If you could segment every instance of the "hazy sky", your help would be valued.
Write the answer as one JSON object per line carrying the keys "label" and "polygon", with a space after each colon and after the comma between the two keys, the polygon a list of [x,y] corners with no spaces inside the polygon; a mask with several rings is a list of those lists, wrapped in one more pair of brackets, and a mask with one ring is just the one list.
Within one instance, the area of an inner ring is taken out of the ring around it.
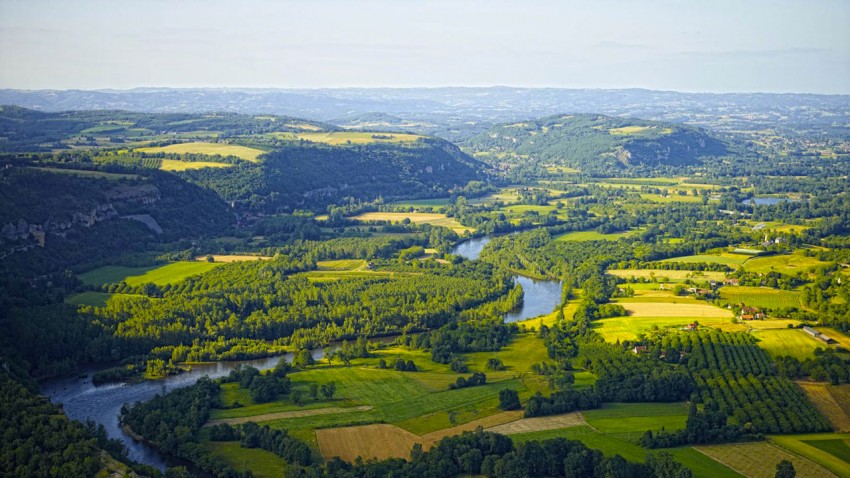
{"label": "hazy sky", "polygon": [[481,86],[495,85],[594,88],[638,87],[684,91],[737,91],[850,93],[850,0],[644,0],[526,1],[303,0],[287,1],[257,0],[226,1],[216,0],[0,0],[0,87],[29,89],[128,88],[143,86],[202,87]]}

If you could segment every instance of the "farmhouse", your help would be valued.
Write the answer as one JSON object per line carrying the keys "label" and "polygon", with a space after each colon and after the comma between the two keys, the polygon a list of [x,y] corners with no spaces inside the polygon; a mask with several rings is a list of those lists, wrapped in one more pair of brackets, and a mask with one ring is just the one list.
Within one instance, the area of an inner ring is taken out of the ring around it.
{"label": "farmhouse", "polygon": [[763,319],[768,316],[758,308],[746,306],[742,304],[741,311],[739,317],[742,320],[758,320]]}
{"label": "farmhouse", "polygon": [[727,278],[729,279],[724,279],[723,284],[726,285],[735,286],[739,286],[740,284],[739,279],[733,278]]}
{"label": "farmhouse", "polygon": [[685,330],[689,331],[693,331],[698,330],[699,324],[696,322],[692,323],[690,323],[686,325]]}
{"label": "farmhouse", "polygon": [[635,346],[633,349],[633,353],[637,354],[644,353],[648,351],[648,347],[643,345],[638,345],[640,346]]}

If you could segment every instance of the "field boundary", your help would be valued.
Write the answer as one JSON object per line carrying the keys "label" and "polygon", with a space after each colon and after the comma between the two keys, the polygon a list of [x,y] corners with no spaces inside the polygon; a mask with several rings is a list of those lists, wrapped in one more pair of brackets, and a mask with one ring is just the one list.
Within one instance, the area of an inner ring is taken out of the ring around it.
{"label": "field boundary", "polygon": [[284,412],[276,412],[250,416],[210,420],[203,426],[206,427],[222,424],[227,424],[232,425],[250,422],[261,422],[293,418],[299,418],[318,415],[334,414],[352,412],[365,412],[373,409],[374,406],[360,406],[344,408],[345,407],[333,407],[305,410],[299,410]]}

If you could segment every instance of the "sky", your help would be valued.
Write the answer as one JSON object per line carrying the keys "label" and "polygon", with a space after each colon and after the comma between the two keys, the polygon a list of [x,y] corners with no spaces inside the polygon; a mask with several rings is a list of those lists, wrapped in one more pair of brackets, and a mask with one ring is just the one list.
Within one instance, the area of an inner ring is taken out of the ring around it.
{"label": "sky", "polygon": [[311,0],[274,1],[270,0],[0,0],[0,88],[35,89],[127,89],[137,87],[277,87],[284,88],[490,86],[589,88],[642,88],[697,92],[792,92],[850,94],[850,0],[649,0],[525,1]]}

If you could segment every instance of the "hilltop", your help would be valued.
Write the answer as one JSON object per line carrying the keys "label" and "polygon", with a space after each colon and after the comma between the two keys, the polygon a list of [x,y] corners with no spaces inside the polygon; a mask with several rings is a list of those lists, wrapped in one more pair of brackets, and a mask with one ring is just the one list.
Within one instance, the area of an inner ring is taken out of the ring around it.
{"label": "hilltop", "polygon": [[582,114],[578,115],[558,115],[540,119],[496,126],[471,138],[462,144],[465,149],[486,162],[497,164],[517,164],[529,161],[575,168],[585,172],[626,169],[641,166],[655,167],[699,165],[705,157],[727,154],[727,145],[697,128],[678,124],[601,115]]}

